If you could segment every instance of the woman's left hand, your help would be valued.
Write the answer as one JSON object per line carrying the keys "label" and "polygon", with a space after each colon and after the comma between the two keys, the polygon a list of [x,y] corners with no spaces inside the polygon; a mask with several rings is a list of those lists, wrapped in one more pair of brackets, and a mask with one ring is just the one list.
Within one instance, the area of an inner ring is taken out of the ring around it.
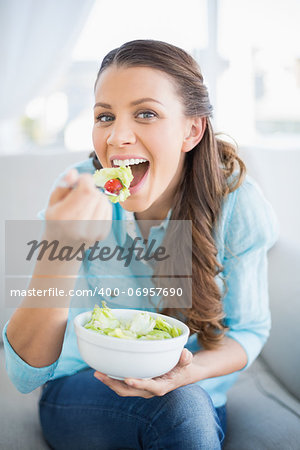
{"label": "woman's left hand", "polygon": [[108,386],[120,396],[126,397],[129,396],[137,396],[147,398],[151,398],[155,396],[162,396],[171,391],[181,386],[189,384],[193,382],[191,375],[192,371],[192,366],[193,354],[186,349],[183,349],[178,364],[169,372],[161,376],[150,379],[141,379],[127,378],[122,381],[113,379],[104,374],[97,371],[94,372],[94,376]]}

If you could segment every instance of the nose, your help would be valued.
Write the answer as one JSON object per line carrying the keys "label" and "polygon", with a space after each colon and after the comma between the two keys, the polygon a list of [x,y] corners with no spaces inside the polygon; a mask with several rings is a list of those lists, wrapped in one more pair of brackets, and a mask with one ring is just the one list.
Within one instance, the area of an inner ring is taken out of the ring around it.
{"label": "nose", "polygon": [[121,121],[115,120],[115,121],[110,128],[110,133],[107,139],[107,145],[115,146],[116,147],[120,147],[125,146],[129,144],[134,144],[136,140],[135,134],[134,133],[131,129],[129,125],[126,121]]}

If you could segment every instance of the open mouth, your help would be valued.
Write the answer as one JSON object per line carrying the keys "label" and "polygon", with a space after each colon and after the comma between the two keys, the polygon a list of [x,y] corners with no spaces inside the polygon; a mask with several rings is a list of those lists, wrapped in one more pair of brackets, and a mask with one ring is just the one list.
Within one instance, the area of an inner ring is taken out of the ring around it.
{"label": "open mouth", "polygon": [[125,166],[130,166],[133,176],[134,177],[130,185],[130,188],[137,187],[144,178],[149,169],[150,164],[148,160],[134,159],[136,160],[130,159],[132,160],[123,160],[122,162],[119,160],[113,160],[111,161],[112,165],[112,167],[120,167],[120,165]]}

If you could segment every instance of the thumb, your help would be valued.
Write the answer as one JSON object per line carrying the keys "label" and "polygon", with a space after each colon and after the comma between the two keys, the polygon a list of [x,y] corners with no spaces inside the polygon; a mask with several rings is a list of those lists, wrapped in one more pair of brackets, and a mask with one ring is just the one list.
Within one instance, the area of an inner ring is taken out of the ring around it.
{"label": "thumb", "polygon": [[178,364],[181,368],[182,367],[189,365],[192,361],[193,357],[193,355],[190,351],[185,348],[184,348],[181,354]]}

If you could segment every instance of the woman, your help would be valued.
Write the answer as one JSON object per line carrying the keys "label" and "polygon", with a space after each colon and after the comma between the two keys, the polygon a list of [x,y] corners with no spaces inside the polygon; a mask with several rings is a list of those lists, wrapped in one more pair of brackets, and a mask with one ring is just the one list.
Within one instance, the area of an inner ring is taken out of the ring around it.
{"label": "woman", "polygon": [[[277,229],[272,210],[253,180],[245,176],[245,167],[232,146],[215,138],[210,121],[212,109],[199,67],[192,57],[179,48],[159,41],[138,40],[127,43],[111,52],[104,58],[96,80],[93,137],[95,152],[92,159],[79,164],[64,175],[64,183],[77,189],[57,186],[52,193],[45,215],[47,220],[101,220],[108,224],[113,217],[114,244],[120,244],[120,230],[130,239],[125,219],[138,220],[140,233],[143,238],[154,237],[168,241],[168,224],[175,220],[192,221],[193,242],[192,253],[192,307],[175,309],[163,303],[165,313],[173,315],[180,314],[190,327],[191,335],[176,367],[164,376],[149,380],[126,379],[119,381],[88,368],[78,353],[71,319],[79,312],[72,308],[38,308],[27,312],[25,299],[3,331],[9,376],[21,392],[27,392],[45,383],[40,403],[40,417],[45,438],[53,448],[150,449],[216,449],[222,447],[226,430],[226,393],[237,378],[237,373],[250,365],[259,353],[269,334],[270,324],[267,289],[267,251],[277,239]],[[123,165],[132,165],[134,179],[130,188],[130,197],[123,202],[112,205],[105,195],[97,191],[91,175],[96,169]],[[102,275],[111,270],[109,263],[97,262],[88,265],[75,262],[67,270],[61,262],[56,274],[81,273],[88,286],[106,282]],[[107,227],[101,227],[93,234],[86,230],[86,239],[110,240]],[[142,269],[159,285],[159,268],[144,265]],[[31,286],[45,285],[45,280],[32,279]],[[74,280],[66,280],[63,289],[73,287]],[[124,273],[128,287],[133,281],[128,272]],[[150,219],[162,224],[161,228],[151,227]],[[92,303],[85,307],[91,310]]]}

